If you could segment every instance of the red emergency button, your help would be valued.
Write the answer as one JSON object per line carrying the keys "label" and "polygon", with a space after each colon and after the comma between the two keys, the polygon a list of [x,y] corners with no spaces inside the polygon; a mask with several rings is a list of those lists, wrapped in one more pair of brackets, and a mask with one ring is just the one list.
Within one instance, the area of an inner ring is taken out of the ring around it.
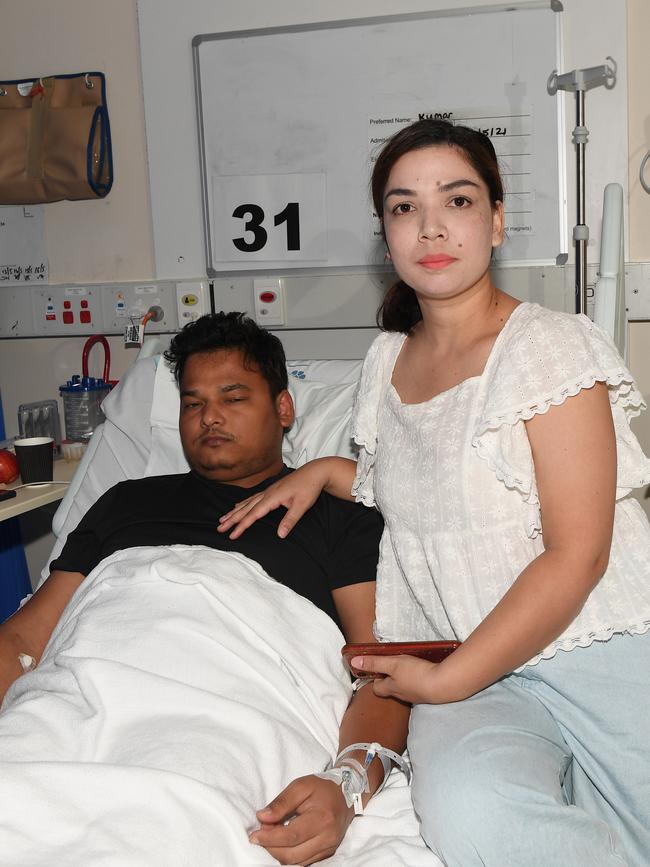
{"label": "red emergency button", "polygon": [[91,312],[88,310],[83,310],[83,308],[80,312],[80,322],[86,324],[91,323]]}
{"label": "red emergency button", "polygon": [[66,324],[72,324],[74,321],[74,313],[70,310],[64,310],[62,315],[63,323]]}
{"label": "red emergency button", "polygon": [[276,300],[277,296],[273,291],[264,291],[260,294],[259,298],[264,304],[269,304]]}

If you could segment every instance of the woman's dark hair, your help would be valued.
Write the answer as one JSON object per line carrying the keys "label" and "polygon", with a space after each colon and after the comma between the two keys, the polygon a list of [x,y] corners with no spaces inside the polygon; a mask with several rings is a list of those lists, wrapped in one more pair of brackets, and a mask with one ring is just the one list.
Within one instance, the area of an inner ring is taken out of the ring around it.
{"label": "woman's dark hair", "polygon": [[242,353],[245,366],[257,369],[267,382],[273,399],[288,386],[288,380],[285,355],[283,345],[277,337],[259,326],[242,312],[221,312],[214,314],[208,314],[187,325],[173,337],[168,350],[164,354],[166,361],[171,364],[177,383],[181,384],[184,368],[188,358],[193,354],[214,352],[221,350],[236,350]]}
{"label": "woman's dark hair", "polygon": [[[375,210],[382,223],[383,234],[384,195],[391,170],[401,157],[412,151],[429,147],[445,145],[457,149],[475,170],[487,186],[491,204],[494,209],[498,202],[504,202],[504,192],[495,151],[490,139],[479,131],[444,120],[425,119],[418,121],[399,131],[386,143],[375,162],[371,182],[372,196]],[[378,326],[386,331],[409,332],[422,317],[415,291],[400,279],[387,293],[377,315]]]}

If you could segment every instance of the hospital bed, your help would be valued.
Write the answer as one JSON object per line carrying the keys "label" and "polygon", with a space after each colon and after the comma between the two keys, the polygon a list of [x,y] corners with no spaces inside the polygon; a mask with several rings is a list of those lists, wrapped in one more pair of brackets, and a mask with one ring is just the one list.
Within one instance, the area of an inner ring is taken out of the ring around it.
{"label": "hospital bed", "polygon": [[[257,808],[279,790],[278,783],[317,769],[307,761],[327,762],[327,755],[336,751],[336,713],[340,715],[349,697],[349,676],[342,670],[338,651],[342,637],[330,619],[297,594],[269,580],[253,581],[251,602],[246,596],[249,575],[235,575],[236,595],[214,600],[209,596],[216,582],[198,587],[207,608],[221,613],[226,607],[234,622],[233,639],[223,639],[222,652],[251,628],[234,665],[237,676],[220,699],[219,722],[229,715],[243,681],[260,676],[251,688],[275,690],[268,720],[259,715],[240,724],[260,744],[248,743],[241,752],[238,735],[208,735],[207,750],[226,777],[225,795],[212,806],[213,787],[205,788],[203,757],[198,760],[190,745],[168,744],[173,773],[151,756],[126,777],[114,750],[123,753],[116,733],[132,732],[143,689],[152,708],[160,708],[161,719],[176,714],[178,705],[196,705],[196,713],[209,719],[213,711],[202,703],[208,689],[185,693],[182,683],[168,697],[157,669],[157,652],[139,634],[138,607],[148,604],[149,574],[141,583],[127,581],[132,562],[125,552],[117,556],[116,571],[102,584],[101,565],[91,574],[68,606],[68,624],[49,642],[57,650],[56,666],[74,679],[61,681],[66,701],[45,705],[41,717],[68,719],[71,704],[84,710],[52,732],[63,755],[68,748],[76,752],[62,778],[46,754],[33,789],[25,789],[25,778],[39,769],[38,746],[6,761],[0,757],[0,802],[9,790],[19,797],[24,790],[29,819],[17,810],[0,831],[1,848],[25,846],[25,858],[35,851],[47,851],[43,861],[28,861],[38,867],[49,863],[79,867],[89,863],[141,867],[192,863],[195,866],[278,863],[263,849],[248,846],[245,833],[255,826],[251,802]],[[53,522],[57,539],[50,560],[94,500],[119,480],[184,471],[188,468],[178,438],[179,393],[167,365],[159,357],[140,359],[103,403],[107,421],[94,434]],[[320,455],[354,456],[348,424],[361,361],[291,361],[287,366],[297,421],[284,438],[285,462],[293,467]],[[403,775],[394,770],[385,789],[371,801],[364,816],[355,819],[337,853],[323,863],[359,867],[441,867],[438,858],[424,847]],[[316,643],[316,634],[323,633],[331,679],[338,680],[338,708],[333,708],[332,685],[314,678],[309,659],[302,659],[307,644],[297,634],[294,655],[300,657],[292,668],[291,647],[264,647],[266,622],[249,623],[247,615],[268,594],[273,641],[277,632],[286,644],[299,632],[291,629],[292,617],[305,617],[306,607],[313,609],[314,622],[305,633]],[[192,578],[203,567],[202,557],[236,556],[190,548],[187,571],[165,584],[171,588],[155,628],[170,629],[166,640],[175,641],[176,624],[188,615],[179,584],[201,585],[202,578]],[[29,742],[33,711],[21,717],[22,710],[39,690],[38,669],[19,680],[27,685],[14,698],[22,740]],[[77,612],[96,610],[97,633],[76,635]],[[106,722],[115,669],[119,668],[118,724]],[[102,630],[123,647],[126,657],[103,659]],[[136,735],[128,734],[147,754],[152,740],[136,719]],[[314,744],[303,746],[293,715],[298,712]],[[106,802],[123,800],[120,812],[105,816]],[[170,822],[166,840],[156,838],[157,822]],[[131,549],[144,554],[148,569],[158,555],[153,549]],[[46,841],[35,826],[56,828]],[[64,839],[65,846],[50,848],[50,837]],[[90,833],[75,832],[75,823],[88,824]],[[96,853],[117,846],[103,861]],[[286,737],[277,723],[287,715]],[[251,663],[247,656],[260,644],[260,652]],[[280,657],[280,665],[269,668],[269,657]],[[133,642],[137,642],[138,665],[134,666]],[[158,768],[159,777],[148,778],[151,767]],[[82,697],[70,698],[73,689],[81,689]],[[7,827],[13,827],[16,837],[7,839]],[[0,743],[5,733],[0,715]],[[106,828],[118,829],[107,839]],[[90,649],[80,655],[77,644]],[[156,726],[154,711],[148,725]]]}

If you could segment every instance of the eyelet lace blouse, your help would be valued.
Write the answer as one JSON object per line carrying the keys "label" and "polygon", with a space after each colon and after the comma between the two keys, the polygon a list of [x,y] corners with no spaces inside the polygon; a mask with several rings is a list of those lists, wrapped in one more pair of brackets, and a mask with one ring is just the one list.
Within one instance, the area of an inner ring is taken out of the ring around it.
{"label": "eyelet lace blouse", "polygon": [[523,422],[602,380],[607,384],[615,427],[618,459],[616,503],[612,545],[608,569],[571,625],[529,665],[553,656],[558,649],[569,650],[621,632],[642,633],[650,629],[650,526],[641,505],[629,495],[633,489],[650,483],[650,464],[628,424],[646,405],[610,338],[585,316],[556,313],[529,302],[517,306],[497,337],[483,372],[421,404],[403,404],[391,383],[392,371],[406,335],[386,332],[374,341],[364,363],[352,420],[353,437],[360,448],[353,494],[366,505],[377,505],[385,519],[377,581],[376,637],[380,640],[465,639],[501,599],[524,568],[545,549],[532,454]]}

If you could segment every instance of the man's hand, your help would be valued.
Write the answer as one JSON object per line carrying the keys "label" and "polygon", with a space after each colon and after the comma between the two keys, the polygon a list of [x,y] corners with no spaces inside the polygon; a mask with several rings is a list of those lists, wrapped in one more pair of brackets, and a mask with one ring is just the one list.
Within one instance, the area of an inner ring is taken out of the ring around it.
{"label": "man's hand", "polygon": [[312,774],[294,780],[266,807],[255,814],[262,826],[250,835],[251,842],[261,845],[282,864],[309,865],[325,859],[334,853],[343,838],[354,815],[354,810],[346,805],[340,786],[330,780],[324,780]]}

